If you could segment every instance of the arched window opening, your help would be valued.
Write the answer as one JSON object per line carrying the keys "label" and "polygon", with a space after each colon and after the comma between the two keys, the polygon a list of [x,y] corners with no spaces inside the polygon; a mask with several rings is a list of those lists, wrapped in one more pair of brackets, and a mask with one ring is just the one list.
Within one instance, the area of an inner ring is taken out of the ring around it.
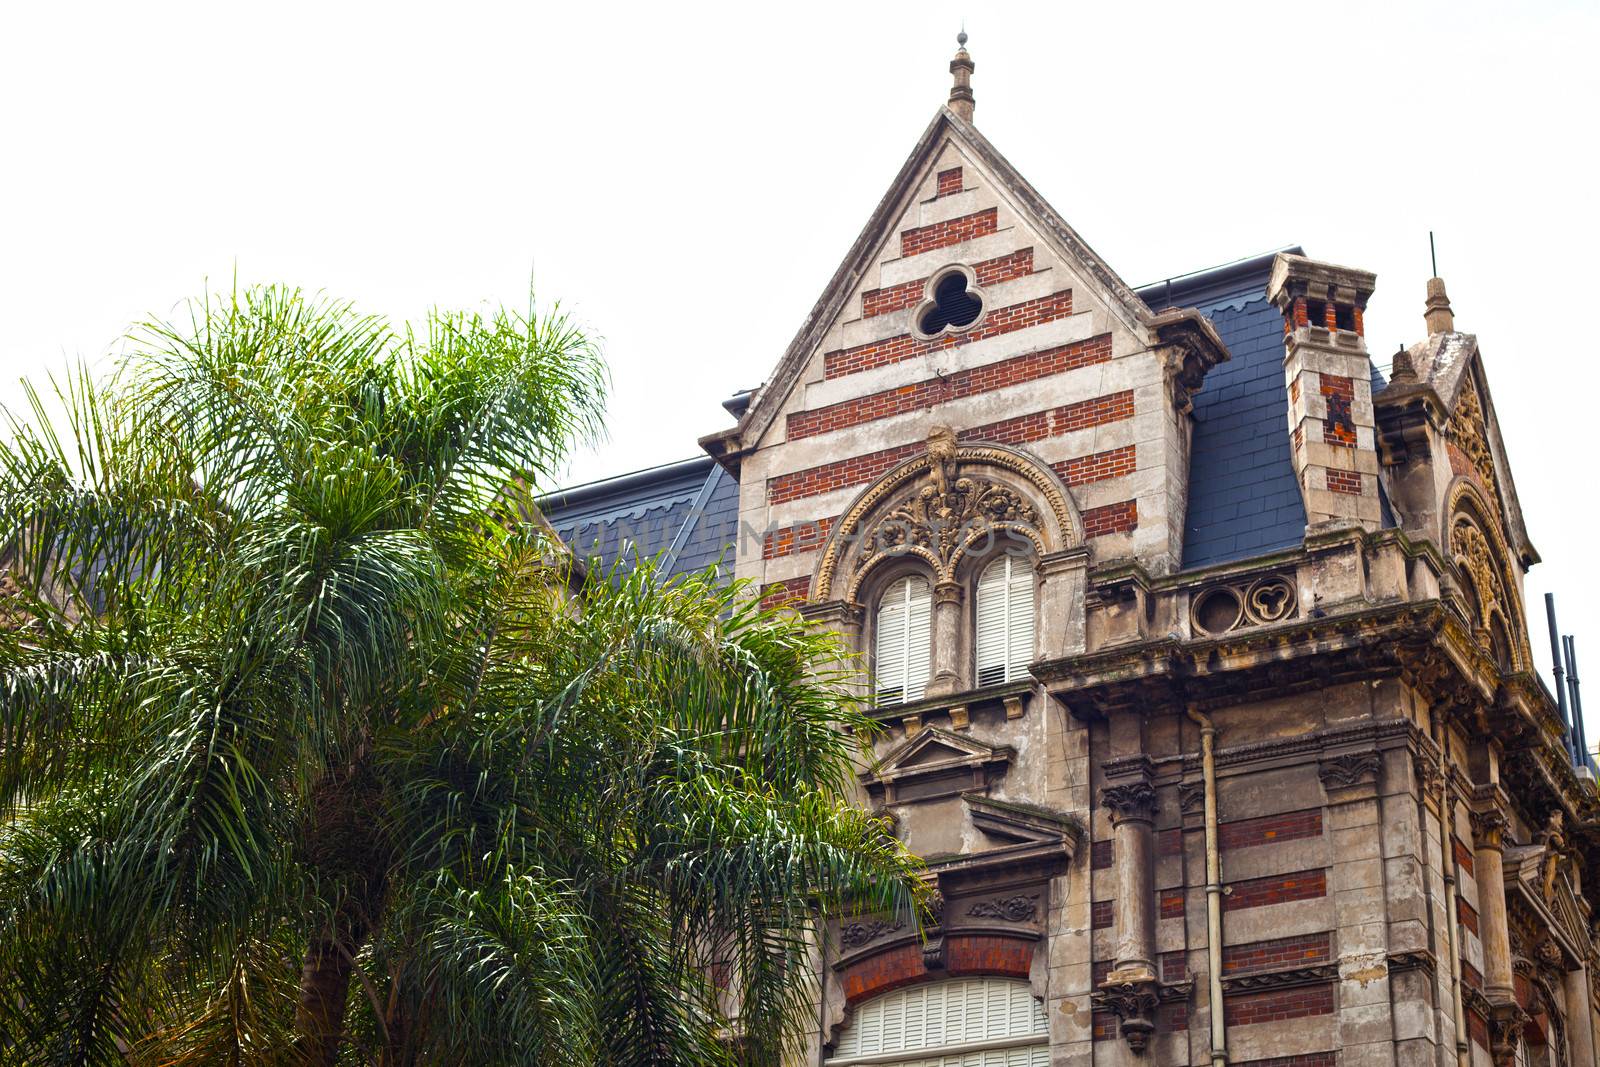
{"label": "arched window opening", "polygon": [[908,575],[893,582],[885,591],[880,601],[876,620],[874,665],[876,700],[879,705],[899,704],[920,699],[929,677],[931,636],[931,589],[929,581],[921,575]]}
{"label": "arched window opening", "polygon": [[1034,655],[1035,593],[1033,569],[1025,558],[1006,552],[985,567],[978,580],[976,595],[976,673],[978,687],[1001,684],[1024,677]]}
{"label": "arched window opening", "polygon": [[1026,981],[992,978],[964,978],[925,983],[888,993],[861,1004],[843,1033],[825,1067],[843,1067],[870,1063],[880,1067],[1049,1067],[1048,1027],[1043,1008]]}

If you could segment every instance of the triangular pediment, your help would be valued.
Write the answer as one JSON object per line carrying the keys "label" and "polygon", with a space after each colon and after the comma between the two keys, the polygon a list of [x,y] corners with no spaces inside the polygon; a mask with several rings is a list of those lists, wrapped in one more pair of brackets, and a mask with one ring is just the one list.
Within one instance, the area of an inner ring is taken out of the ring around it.
{"label": "triangular pediment", "polygon": [[[1049,281],[1059,290],[1071,289],[1076,307],[1092,306],[1104,313],[1107,323],[1145,339],[1162,327],[1145,303],[975,127],[946,108],[939,109],[777,365],[735,429],[703,438],[702,445],[726,465],[735,467],[741,454],[760,445],[812,363],[819,359],[831,331],[860,313],[863,292],[908,284],[901,277],[879,278],[884,259],[898,256],[905,233],[918,228],[914,221],[939,194],[934,183],[941,168],[960,167],[993,205],[978,211],[1000,209],[1002,231],[1009,225],[1027,230],[1027,241],[1041,261],[1047,259],[1058,275]],[[990,254],[978,249],[973,258]]]}
{"label": "triangular pediment", "polygon": [[994,746],[973,738],[935,727],[924,727],[915,735],[887,754],[879,763],[873,776],[883,780],[924,772],[935,772],[954,767],[1008,762],[1014,751],[1008,746]]}

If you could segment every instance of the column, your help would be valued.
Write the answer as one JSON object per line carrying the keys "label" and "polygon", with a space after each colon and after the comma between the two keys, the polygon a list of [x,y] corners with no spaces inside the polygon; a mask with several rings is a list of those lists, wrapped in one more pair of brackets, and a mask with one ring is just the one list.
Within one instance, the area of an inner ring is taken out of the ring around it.
{"label": "column", "polygon": [[1570,1062],[1574,1067],[1591,1067],[1595,1062],[1595,1053],[1589,978],[1586,966],[1580,965],[1574,969],[1567,971],[1564,978],[1564,1003],[1569,1042]]}
{"label": "column", "polygon": [[1497,785],[1478,786],[1474,793],[1474,809],[1471,814],[1474,849],[1475,878],[1478,887],[1480,936],[1484,957],[1484,992],[1491,1005],[1489,1023],[1491,1054],[1496,1067],[1513,1067],[1527,1014],[1516,1002],[1503,878],[1503,840],[1506,820],[1501,808]]}
{"label": "column", "polygon": [[1154,1027],[1157,974],[1154,961],[1154,896],[1153,829],[1156,801],[1155,789],[1146,779],[1104,787],[1101,798],[1112,819],[1117,893],[1115,904],[1115,954],[1113,970],[1107,976],[1101,1002],[1119,1015],[1121,1034],[1135,1052],[1142,1052]]}
{"label": "column", "polygon": [[965,688],[963,667],[966,655],[962,621],[964,590],[960,582],[942,581],[935,585],[933,601],[933,674],[924,692],[929,696],[947,695],[959,692]]}

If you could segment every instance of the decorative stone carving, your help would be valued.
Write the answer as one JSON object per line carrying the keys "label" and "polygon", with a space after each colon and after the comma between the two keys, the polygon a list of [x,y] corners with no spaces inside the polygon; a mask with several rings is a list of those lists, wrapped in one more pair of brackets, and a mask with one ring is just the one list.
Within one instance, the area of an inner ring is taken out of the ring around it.
{"label": "decorative stone carving", "polygon": [[1293,618],[1297,611],[1297,594],[1292,575],[1269,575],[1255,579],[1219,583],[1202,590],[1192,601],[1191,617],[1196,631],[1208,635],[1216,635]]}
{"label": "decorative stone carving", "polygon": [[1159,998],[1154,983],[1138,983],[1129,985],[1107,986],[1093,993],[1091,999],[1096,1009],[1113,1012],[1119,1018],[1121,1035],[1135,1054],[1141,1054],[1146,1050],[1150,1036],[1154,1029],[1154,1017]]}
{"label": "decorative stone carving", "polygon": [[1368,782],[1375,782],[1381,766],[1381,756],[1374,751],[1334,755],[1323,759],[1319,767],[1319,776],[1325,789],[1330,791]]}
{"label": "decorative stone carving", "polygon": [[1475,384],[1469,379],[1460,392],[1455,410],[1451,417],[1446,430],[1449,440],[1458,447],[1479,476],[1486,488],[1493,489],[1496,485],[1492,455],[1489,448],[1486,424]]}
{"label": "decorative stone carving", "polygon": [[[1025,455],[1002,445],[961,445],[946,426],[931,432],[927,452],[900,465],[869,488],[833,527],[812,585],[811,601],[824,602],[837,596],[852,602],[873,563],[891,556],[914,554],[927,561],[935,571],[936,581],[950,581],[964,552],[971,544],[985,542],[991,534],[1004,531],[1029,540],[1040,555],[1081,545],[1081,525],[1056,476]],[[844,590],[835,589],[835,577],[859,543]],[[982,474],[983,470],[1011,475],[1019,483],[1013,486]],[[885,512],[885,507],[914,485],[910,497]]]}
{"label": "decorative stone carving", "polygon": [[1507,821],[1505,815],[1497,809],[1472,810],[1469,814],[1475,848],[1501,850],[1503,846],[1503,836]]}
{"label": "decorative stone carving", "polygon": [[840,945],[846,949],[858,948],[902,929],[906,926],[905,919],[891,919],[874,919],[842,923],[839,932]]}
{"label": "decorative stone carving", "polygon": [[1009,922],[1026,922],[1033,921],[1037,914],[1039,893],[1033,894],[1020,894],[978,902],[970,906],[967,911],[968,917],[993,919]]}
{"label": "decorative stone carving", "polygon": [[1190,814],[1203,811],[1205,795],[1204,782],[1186,782],[1179,785],[1179,800],[1181,813]]}
{"label": "decorative stone carving", "polygon": [[1557,873],[1564,858],[1567,843],[1564,828],[1564,813],[1557,807],[1550,812],[1545,828],[1536,835],[1535,840],[1544,846],[1546,851],[1541,861],[1541,895],[1547,905],[1554,905]]}
{"label": "decorative stone carving", "polygon": [[1518,1051],[1529,1017],[1526,1011],[1514,1002],[1501,1002],[1492,1004],[1488,1020],[1491,1054],[1496,1067],[1515,1067]]}
{"label": "decorative stone carving", "polygon": [[1135,782],[1105,787],[1101,793],[1101,803],[1110,809],[1114,823],[1128,820],[1153,821],[1156,808],[1156,793],[1154,787],[1147,782]]}
{"label": "decorative stone carving", "polygon": [[886,512],[865,536],[857,570],[870,566],[881,555],[914,551],[930,561],[941,580],[952,581],[953,563],[959,551],[972,542],[988,537],[995,530],[1010,529],[1022,534],[1038,528],[1038,511],[1012,488],[971,476],[953,477],[953,464],[950,471],[935,466],[935,481],[922,487],[912,499]]}

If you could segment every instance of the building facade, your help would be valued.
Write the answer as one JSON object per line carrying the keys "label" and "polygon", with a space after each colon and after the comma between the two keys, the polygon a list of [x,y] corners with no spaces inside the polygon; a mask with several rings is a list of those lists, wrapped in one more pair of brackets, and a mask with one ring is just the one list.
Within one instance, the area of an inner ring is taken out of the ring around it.
{"label": "building facade", "polygon": [[1537,1065],[1594,1065],[1600,980],[1591,902],[1600,814],[1593,772],[1559,705],[1534,673],[1522,575],[1538,559],[1523,524],[1477,338],[1456,329],[1442,281],[1428,281],[1420,340],[1396,356],[1387,382],[1371,362],[1362,327],[1375,276],[1285,250],[1137,290],[1126,285],[973,126],[972,63],[963,46],[951,65],[956,84],[765,385],[728,403],[738,425],[702,439],[705,457],[557,495],[547,517],[582,552],[663,554],[669,571],[722,563],[765,597],[843,635],[868,665],[861,683],[885,729],[860,777],[860,803],[884,813],[936,882],[943,905],[931,929],[894,915],[846,916],[819,949],[818,1021],[802,1063],[830,1065]]}

